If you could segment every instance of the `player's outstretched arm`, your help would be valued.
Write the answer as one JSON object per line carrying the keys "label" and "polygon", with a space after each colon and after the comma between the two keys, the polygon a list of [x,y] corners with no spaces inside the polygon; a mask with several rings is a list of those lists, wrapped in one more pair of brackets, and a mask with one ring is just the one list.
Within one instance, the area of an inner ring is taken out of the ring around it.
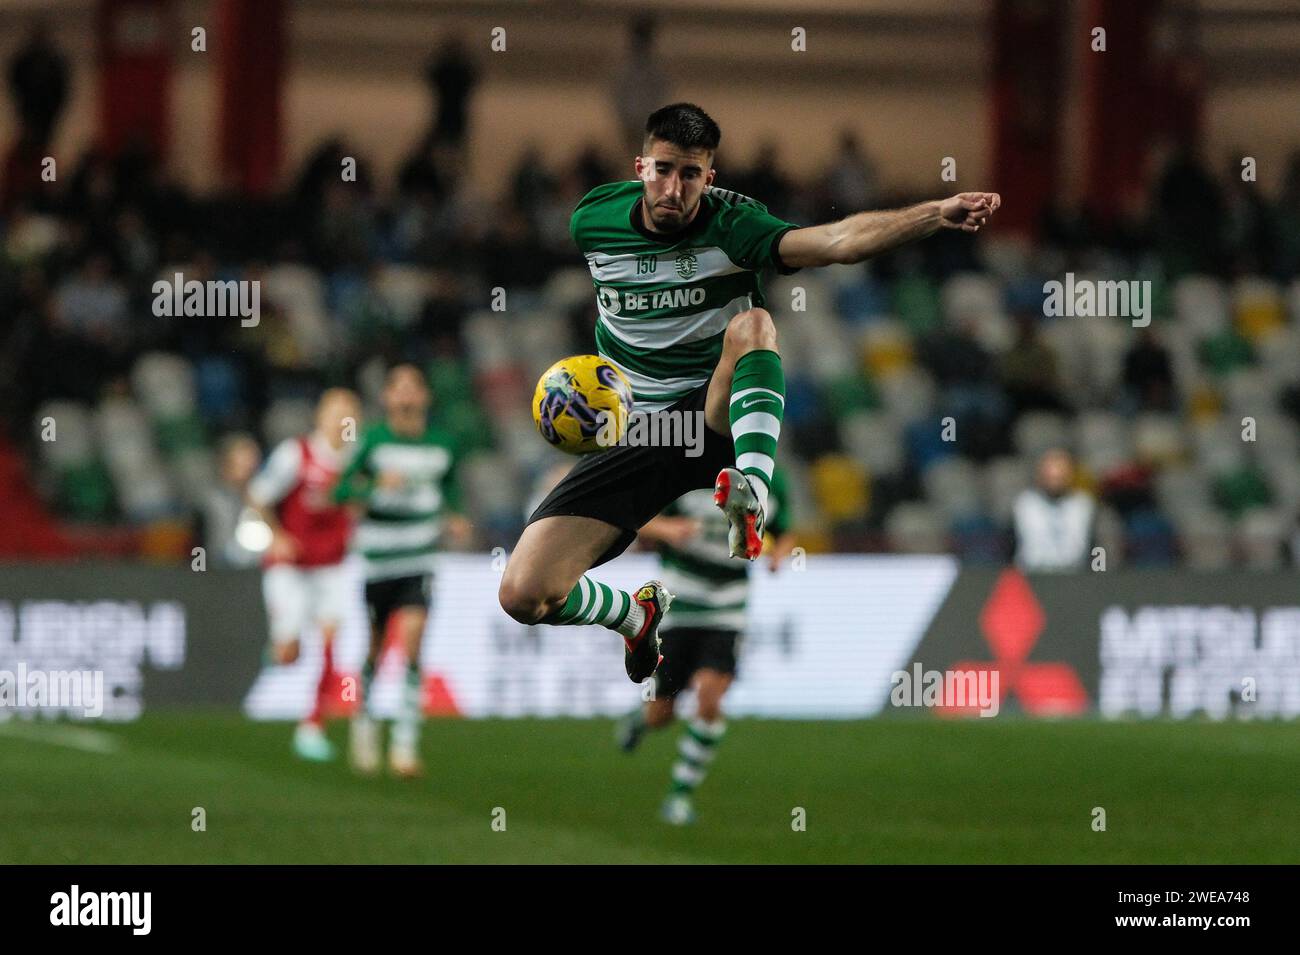
{"label": "player's outstretched arm", "polygon": [[778,250],[782,263],[791,268],[817,267],[835,264],[855,264],[911,241],[927,237],[942,228],[977,232],[1000,205],[1000,197],[997,193],[967,192],[946,199],[926,202],[902,209],[859,213],[833,223],[791,230],[781,238]]}

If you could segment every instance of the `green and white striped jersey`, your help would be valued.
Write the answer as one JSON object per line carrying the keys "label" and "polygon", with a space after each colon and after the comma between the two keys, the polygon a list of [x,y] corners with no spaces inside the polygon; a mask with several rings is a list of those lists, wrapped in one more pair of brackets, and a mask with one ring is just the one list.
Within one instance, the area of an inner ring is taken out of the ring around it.
{"label": "green and white striped jersey", "polygon": [[[431,573],[442,528],[443,513],[459,509],[459,492],[456,474],[456,448],[451,437],[431,426],[419,438],[395,434],[385,421],[365,430],[351,462],[340,478],[334,497],[340,503],[356,500],[365,501],[365,511],[353,532],[352,550],[363,557],[368,582]],[[399,487],[382,488],[377,485],[380,474],[397,473],[403,478]]]}
{"label": "green and white striped jersey", "polygon": [[570,233],[587,260],[597,294],[596,344],[599,354],[615,363],[631,380],[637,411],[658,411],[707,382],[719,359],[726,325],[735,314],[764,304],[762,281],[774,271],[789,275],[776,250],[782,234],[797,227],[770,214],[762,203],[728,190],[706,189],[693,222],[678,233],[660,235],[645,229],[639,208],[645,185],[639,179],[599,186],[584,197],[571,216]]}
{"label": "green and white striped jersey", "polygon": [[[699,533],[680,548],[660,544],[663,581],[675,598],[661,628],[665,631],[677,627],[705,627],[741,630],[744,626],[749,587],[749,561],[730,558],[727,540],[729,524],[724,514],[714,503],[712,489],[698,489],[687,493],[664,510],[663,515],[691,517],[700,521]],[[776,471],[769,496],[766,528],[776,535],[784,534],[788,526],[788,509],[785,483],[781,471]]]}

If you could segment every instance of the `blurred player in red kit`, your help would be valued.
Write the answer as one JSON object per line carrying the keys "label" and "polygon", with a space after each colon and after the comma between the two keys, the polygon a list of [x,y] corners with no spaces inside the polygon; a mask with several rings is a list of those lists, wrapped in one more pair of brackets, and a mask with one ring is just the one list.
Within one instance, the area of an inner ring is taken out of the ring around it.
{"label": "blurred player in red kit", "polygon": [[346,508],[333,503],[332,493],[356,439],[361,408],[356,394],[343,388],[324,391],[317,406],[314,432],[282,441],[272,452],[262,470],[249,484],[247,498],[273,532],[264,563],[263,589],[270,625],[273,656],[278,664],[290,664],[298,659],[302,633],[312,622],[320,628],[324,660],[311,712],[295,731],[293,749],[300,758],[324,762],[334,758],[334,749],[322,730],[326,696],[338,681],[333,664],[333,647],[348,592],[342,565],[348,546],[352,520]]}

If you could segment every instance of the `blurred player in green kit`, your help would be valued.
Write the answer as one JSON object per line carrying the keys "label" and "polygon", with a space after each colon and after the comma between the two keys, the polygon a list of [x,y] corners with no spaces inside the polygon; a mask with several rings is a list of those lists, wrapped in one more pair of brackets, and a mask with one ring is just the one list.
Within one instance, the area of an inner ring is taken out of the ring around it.
{"label": "blurred player in green kit", "polygon": [[[663,563],[663,581],[675,596],[672,614],[666,617],[661,631],[663,660],[654,676],[654,697],[618,722],[618,744],[627,752],[634,751],[647,731],[668,726],[674,718],[678,694],[689,687],[695,691],[697,706],[679,741],[668,793],[661,809],[662,820],[677,826],[695,822],[694,792],[704,779],[727,729],[720,704],[735,675],[737,652],[743,635],[750,585],[748,564],[730,559],[728,518],[715,505],[713,494],[708,488],[688,492],[640,529],[641,537],[659,549]],[[767,552],[770,570],[775,571],[793,547],[783,472],[774,473],[765,526],[772,538]]]}

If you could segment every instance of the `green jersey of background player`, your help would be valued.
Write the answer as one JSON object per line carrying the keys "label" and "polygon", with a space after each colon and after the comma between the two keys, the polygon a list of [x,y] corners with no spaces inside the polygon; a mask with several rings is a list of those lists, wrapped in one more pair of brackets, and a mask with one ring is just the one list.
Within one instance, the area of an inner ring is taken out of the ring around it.
{"label": "green jersey of background player", "polygon": [[673,596],[656,580],[630,594],[586,576],[587,570],[614,557],[635,539],[638,529],[688,490],[713,486],[717,505],[729,520],[729,554],[753,560],[758,554],[784,404],[784,381],[773,318],[763,307],[762,277],[770,272],[857,262],[944,228],[976,233],[1001,202],[996,194],[970,192],[897,210],[859,213],[834,223],[802,228],[774,217],[757,201],[714,187],[714,157],[722,137],[718,125],[699,106],[680,102],[651,113],[633,180],[597,187],[582,200],[571,218],[570,231],[592,274],[598,309],[597,350],[627,374],[643,410],[698,414],[704,419],[704,453],[690,458],[679,448],[610,448],[582,459],[535,510],[510,558],[498,592],[501,605],[514,619],[527,624],[603,625],[624,637],[626,673],[637,683],[652,675],[660,660],[659,624]]}
{"label": "green jersey of background player", "polygon": [[350,463],[341,476],[334,495],[339,503],[353,503],[358,514],[351,547],[364,563],[366,601],[372,635],[362,674],[361,698],[352,723],[350,754],[355,769],[368,774],[378,770],[380,743],[371,708],[371,686],[386,634],[391,625],[407,656],[407,672],[389,751],[390,769],[399,777],[414,777],[422,773],[418,750],[422,687],[419,655],[430,601],[435,555],[445,535],[462,543],[470,534],[469,522],[459,515],[459,489],[456,473],[456,449],[451,437],[427,422],[431,396],[424,373],[412,364],[399,364],[388,371],[383,396],[385,419],[365,430]]}
{"label": "green jersey of background player", "polygon": [[[730,559],[728,541],[729,523],[715,505],[708,489],[698,489],[683,496],[641,528],[641,539],[657,545],[663,561],[663,582],[675,594],[672,612],[660,628],[664,659],[654,675],[654,697],[619,722],[618,740],[625,752],[635,750],[646,731],[667,727],[674,717],[678,693],[690,687],[696,694],[696,710],[679,739],[668,793],[661,807],[661,818],[672,825],[684,825],[695,821],[693,794],[706,776],[727,728],[720,704],[735,675],[737,653],[745,625],[750,586],[748,566]],[[775,571],[794,544],[782,470],[776,470],[769,497],[766,528],[773,538],[767,552],[770,571]]]}

